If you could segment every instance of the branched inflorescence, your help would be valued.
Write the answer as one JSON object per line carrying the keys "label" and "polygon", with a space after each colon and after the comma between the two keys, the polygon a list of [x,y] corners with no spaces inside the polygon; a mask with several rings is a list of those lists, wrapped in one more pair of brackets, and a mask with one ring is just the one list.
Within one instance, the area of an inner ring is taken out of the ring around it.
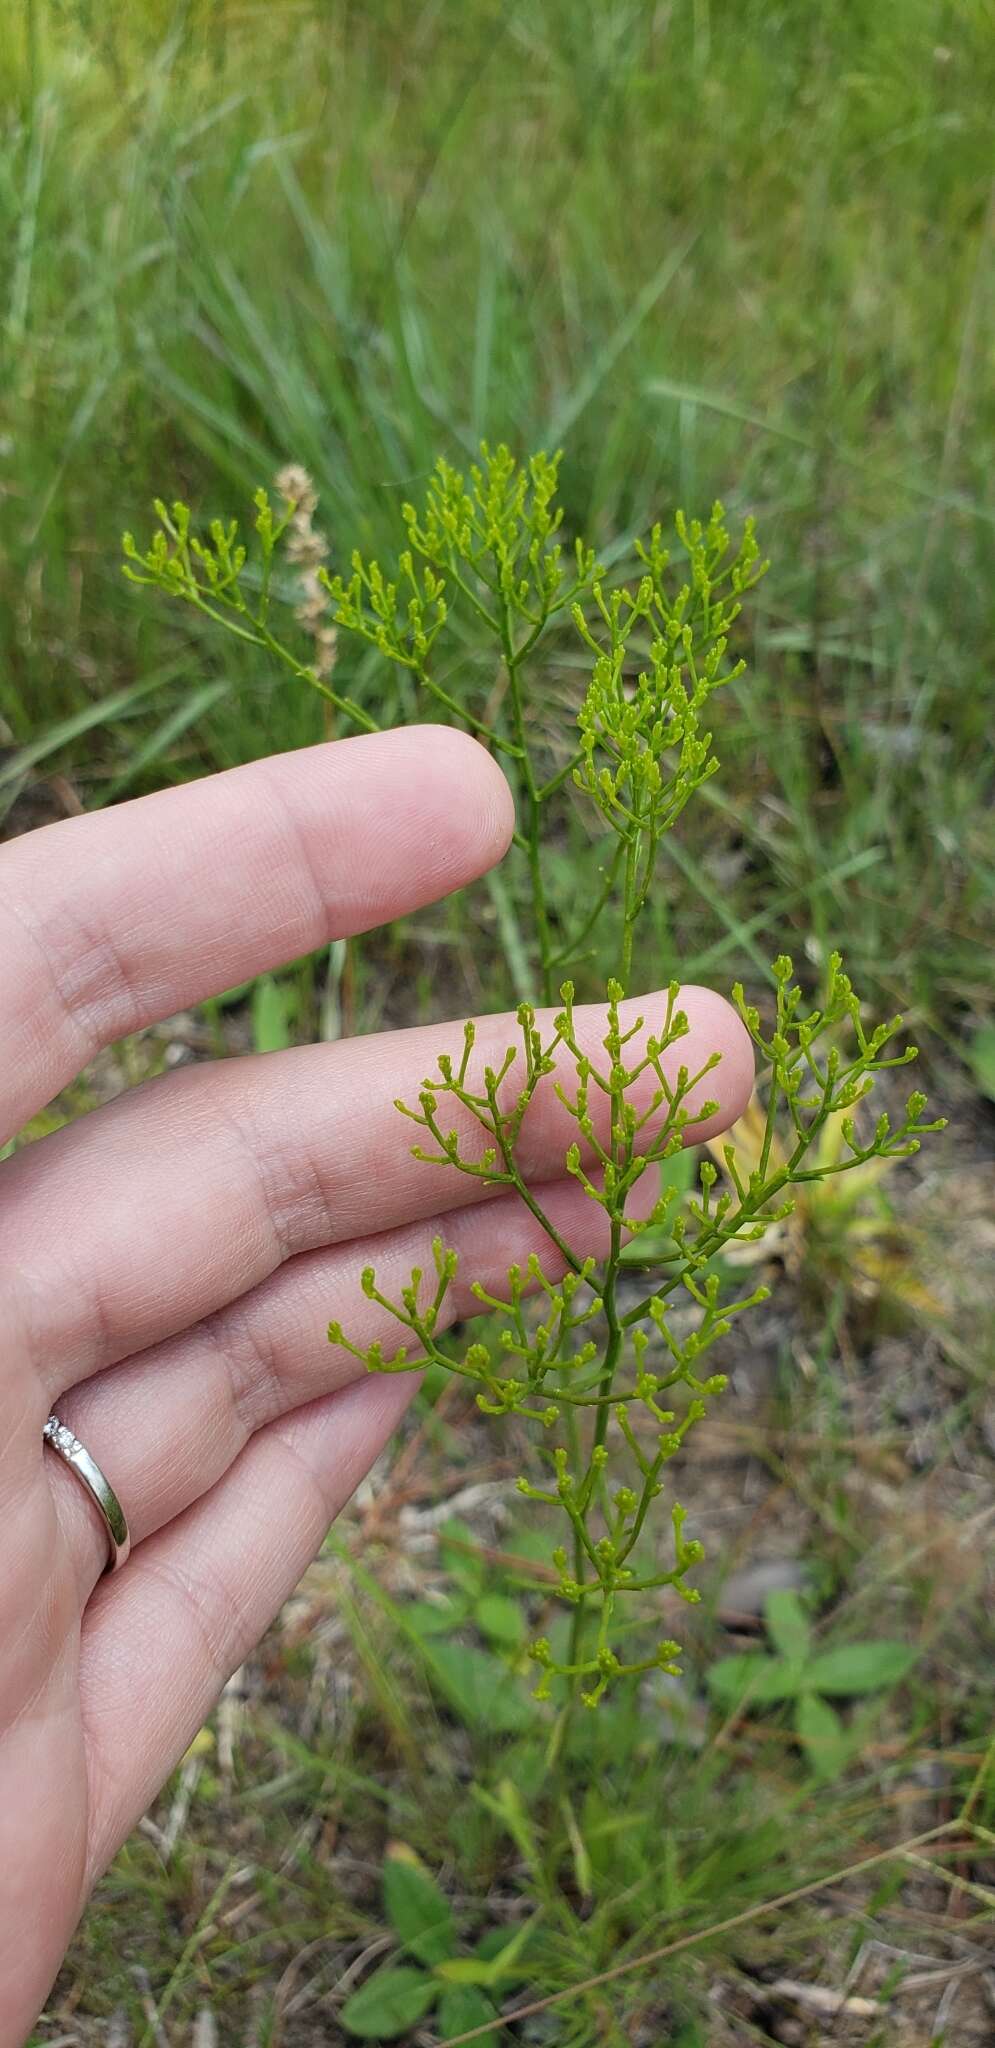
{"label": "branched inflorescence", "polygon": [[[586,544],[563,549],[556,495],[558,459],[537,454],[526,466],[485,447],[468,480],[440,460],[420,511],[404,506],[407,542],[392,576],[354,552],[348,577],[309,559],[308,599],[324,592],[332,610],[320,630],[355,635],[413,679],[424,705],[480,735],[498,754],[517,791],[537,986],[550,1011],[519,1006],[516,1038],[497,1067],[480,1064],[470,1023],[459,1060],[443,1054],[415,1104],[396,1105],[417,1130],[414,1155],[520,1197],[544,1235],[549,1251],[511,1268],[501,1294],[471,1287],[493,1333],[456,1347],[443,1335],[455,1318],[456,1251],[437,1238],[431,1274],[415,1270],[395,1301],[366,1269],[362,1290],[404,1333],[396,1351],[355,1343],[337,1322],[328,1336],[375,1372],[397,1372],[428,1359],[470,1382],[484,1414],[516,1417],[537,1430],[537,1468],[518,1479],[519,1491],[561,1519],[556,1592],[573,1616],[567,1645],[555,1651],[545,1636],[531,1645],[543,1698],[558,1677],[594,1706],[616,1676],[673,1666],[678,1646],[667,1638],[646,1654],[619,1654],[622,1598],[672,1588],[687,1602],[699,1598],[686,1579],[703,1552],[685,1533],[685,1508],[672,1500],[670,1556],[661,1558],[653,1541],[651,1507],[665,1492],[665,1469],[727,1381],[708,1369],[708,1353],[768,1290],[738,1291],[727,1248],[760,1238],[791,1211],[791,1187],[915,1151],[926,1131],[924,1095],[912,1093],[900,1120],[868,1119],[867,1099],[879,1074],[915,1058],[915,1049],[894,1050],[900,1017],[870,1029],[838,955],[831,956],[821,1002],[809,1007],[786,955],[773,963],[774,1015],[769,1029],[738,985],[732,996],[760,1059],[763,1130],[750,1167],[741,1167],[734,1140],[700,1163],[696,1191],[682,1197],[665,1164],[717,1104],[701,1097],[719,1054],[692,1071],[679,1058],[688,1027],[675,983],[657,1015],[622,1008],[636,925],[649,900],[660,845],[700,785],[717,770],[708,720],[713,693],[744,670],[727,652],[742,600],[765,572],[749,520],[734,548],[718,505],[705,525],[676,518],[676,567],[657,527],[635,548],[636,576],[612,589]],[[195,537],[187,507],[157,505],[161,526],[145,554],[126,536],[126,573],[177,597],[275,655],[363,730],[377,729],[370,713],[275,637],[270,618],[274,567],[283,538],[301,527],[287,470],[277,513],[264,490],[256,494],[256,558],[250,566],[235,523],[213,522],[206,541]],[[603,1257],[582,1257],[560,1232],[523,1165],[523,1130],[538,1094],[552,1090],[573,1128],[563,1169],[602,1213]],[[600,884],[572,930],[550,894],[542,847],[547,819],[574,789],[589,801],[605,835]],[[574,728],[537,737],[534,653],[546,634],[574,629],[591,662]],[[592,1042],[575,1015],[573,983],[558,978],[605,922],[611,930],[619,977],[609,980],[603,1026]],[[462,629],[493,640],[499,672],[479,695],[441,679],[438,655],[458,611]],[[832,1121],[843,1136],[828,1152],[818,1141]]]}
{"label": "branched inflorescence", "polygon": [[[699,1168],[699,1190],[684,1206],[672,1184],[647,1203],[634,1200],[640,1183],[683,1145],[687,1124],[715,1110],[699,1093],[716,1056],[695,1072],[666,1058],[689,1028],[674,984],[661,1017],[622,1021],[620,986],[609,984],[606,1033],[593,1056],[578,1039],[570,984],[561,989],[563,1006],[545,1033],[530,1005],[518,1010],[519,1039],[499,1065],[474,1076],[474,1027],[467,1025],[460,1063],[443,1056],[415,1106],[397,1105],[423,1131],[414,1155],[519,1194],[548,1235],[551,1255],[511,1267],[502,1297],[474,1285],[476,1300],[504,1320],[496,1337],[452,1351],[440,1342],[446,1299],[457,1273],[457,1253],[437,1238],[431,1276],[416,1270],[396,1302],[379,1291],[372,1267],[363,1274],[363,1290],[409,1334],[396,1353],[354,1346],[338,1323],[328,1333],[373,1371],[406,1371],[417,1359],[431,1359],[473,1383],[483,1413],[520,1416],[539,1426],[546,1479],[519,1478],[519,1491],[565,1516],[567,1541],[554,1549],[559,1594],[572,1608],[596,1614],[596,1630],[575,1627],[570,1654],[558,1660],[545,1638],[532,1645],[544,1698],[554,1676],[588,1681],[582,1697],[595,1705],[612,1676],[661,1666],[670,1670],[677,1645],[664,1640],[650,1656],[622,1663],[610,1640],[619,1597],[671,1586],[689,1603],[699,1597],[684,1581],[703,1549],[684,1535],[685,1508],[672,1503],[673,1559],[666,1569],[637,1553],[651,1505],[664,1491],[664,1468],[727,1380],[705,1366],[706,1356],[738,1316],[767,1297],[766,1286],[739,1294],[716,1265],[724,1248],[736,1240],[757,1239],[791,1211],[786,1188],[815,1174],[806,1164],[828,1118],[865,1100],[878,1073],[915,1056],[887,1052],[900,1019],[865,1034],[850,983],[834,956],[826,1004],[807,1012],[787,958],[777,962],[777,1022],[770,1039],[737,991],[743,1018],[768,1066],[766,1142],[758,1166],[743,1180],[733,1145],[726,1146],[726,1177],[706,1158]],[[551,1085],[576,1127],[564,1167],[605,1214],[611,1249],[600,1263],[574,1255],[517,1166],[521,1130],[538,1088]],[[875,1156],[906,1156],[935,1124],[923,1124],[924,1097],[913,1093],[897,1127],[881,1116],[865,1143],[849,1121],[839,1172]],[[790,1119],[795,1141],[787,1164],[771,1164],[771,1145],[780,1108]],[[644,1295],[626,1306],[619,1287],[645,1269],[654,1275]],[[852,1023],[856,1042],[844,1053],[835,1034],[844,1019]],[[623,1254],[651,1236],[656,1249],[646,1261]]]}

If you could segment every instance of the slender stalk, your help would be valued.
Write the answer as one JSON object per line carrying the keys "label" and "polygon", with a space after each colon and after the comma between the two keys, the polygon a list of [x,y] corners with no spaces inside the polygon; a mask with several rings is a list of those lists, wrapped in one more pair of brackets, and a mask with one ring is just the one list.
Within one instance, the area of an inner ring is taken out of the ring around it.
{"label": "slender stalk", "polygon": [[601,1373],[600,1394],[593,1449],[597,1449],[604,1445],[607,1432],[614,1376],[618,1365],[624,1337],[624,1326],[618,1314],[616,1296],[622,1228],[619,1217],[613,1217],[611,1225],[611,1246],[606,1267],[602,1296],[607,1332],[607,1337]]}
{"label": "slender stalk", "polygon": [[574,771],[579,765],[583,757],[581,751],[577,751],[572,754],[561,768],[538,791],[540,801],[544,801],[557,792],[570,777]]}
{"label": "slender stalk", "polygon": [[[607,1331],[607,1338],[601,1372],[593,1444],[588,1466],[590,1472],[594,1452],[604,1445],[610,1412],[613,1383],[623,1344],[623,1330],[617,1313],[616,1288],[622,1229],[620,1220],[612,1218],[611,1241],[602,1294]],[[587,1610],[583,1600],[578,1600],[573,1610],[567,1662],[570,1667],[582,1667],[587,1623]],[[575,1668],[568,1682],[568,1696],[560,1718],[559,1746],[565,1754],[567,1738],[576,1711],[582,1679],[582,1671]],[[584,1580],[583,1555],[579,1530],[574,1526],[574,1578],[579,1584]],[[567,1427],[576,1429],[575,1419],[571,1417]]]}
{"label": "slender stalk", "polygon": [[580,947],[594,928],[614,889],[622,856],[625,850],[624,843],[620,838],[616,845],[604,884],[579,932],[554,954],[549,964],[551,968],[557,968],[576,958]]}
{"label": "slender stalk", "polygon": [[625,845],[624,914],[619,979],[624,990],[628,988],[631,966],[635,919],[638,912],[638,905],[636,897],[636,881],[638,865],[639,834],[634,832]]}
{"label": "slender stalk", "polygon": [[542,999],[547,1006],[554,1001],[555,993],[552,968],[553,951],[541,858],[541,793],[536,778],[527,738],[520,673],[521,653],[515,649],[507,600],[502,598],[501,641],[508,676],[514,738],[522,757],[521,769],[526,799],[526,839],[532,906],[539,952]]}
{"label": "slender stalk", "polygon": [[506,741],[489,726],[456,701],[423,667],[414,667],[413,672],[421,686],[457,719],[465,724],[495,750],[515,759],[521,758],[521,748]]}
{"label": "slender stalk", "polygon": [[271,634],[267,626],[261,620],[254,620],[260,644],[288,666],[302,680],[308,683],[330,706],[349,717],[367,733],[377,733],[380,729],[374,720],[352,699],[334,691],[318,677],[310,667],[299,662],[288,649]]}

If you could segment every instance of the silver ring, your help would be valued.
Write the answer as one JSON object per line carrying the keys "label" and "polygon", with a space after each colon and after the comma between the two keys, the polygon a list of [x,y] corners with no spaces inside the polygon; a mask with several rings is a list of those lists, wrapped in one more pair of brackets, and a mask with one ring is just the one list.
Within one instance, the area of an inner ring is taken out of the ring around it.
{"label": "silver ring", "polygon": [[85,1487],[99,1512],[107,1534],[109,1553],[106,1570],[112,1572],[122,1568],[130,1554],[131,1540],[128,1522],[117,1496],[101,1469],[69,1428],[52,1413],[44,1427],[43,1438],[70,1468]]}

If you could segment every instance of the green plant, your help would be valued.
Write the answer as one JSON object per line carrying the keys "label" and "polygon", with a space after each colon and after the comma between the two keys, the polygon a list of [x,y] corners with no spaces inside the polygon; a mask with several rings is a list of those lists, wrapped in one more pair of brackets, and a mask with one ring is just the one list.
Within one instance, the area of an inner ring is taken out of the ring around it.
{"label": "green plant", "polygon": [[[354,552],[348,578],[325,567],[322,546],[301,543],[301,506],[311,533],[314,495],[300,472],[283,472],[280,510],[258,491],[252,556],[234,521],[215,521],[201,539],[184,504],[157,507],[161,525],[146,551],[125,536],[126,574],[180,600],[277,656],[343,715],[370,729],[370,714],[329,681],[330,632],[353,635],[395,666],[415,692],[410,706],[458,720],[496,749],[516,788],[531,931],[526,966],[549,1010],[519,1004],[516,1036],[495,1066],[480,1060],[469,1023],[459,1057],[441,1053],[415,1104],[397,1103],[417,1132],[414,1155],[520,1196],[544,1232],[551,1254],[510,1269],[503,1294],[472,1290],[499,1321],[495,1335],[454,1347],[443,1340],[457,1254],[439,1238],[430,1275],[416,1270],[395,1301],[364,1271],[363,1292],[406,1333],[399,1350],[354,1344],[338,1322],[328,1335],[374,1371],[403,1371],[422,1358],[468,1381],[484,1414],[521,1417],[539,1430],[539,1479],[523,1473],[519,1490],[560,1518],[564,1540],[553,1547],[558,1596],[572,1616],[564,1648],[544,1636],[531,1645],[543,1699],[558,1678],[593,1707],[616,1677],[674,1666],[678,1645],[669,1639],[618,1654],[632,1597],[670,1587],[689,1603],[699,1596],[686,1581],[703,1548],[684,1534],[685,1508],[671,1503],[671,1558],[657,1555],[650,1518],[669,1464],[726,1381],[707,1356],[737,1318],[766,1297],[764,1285],[742,1292],[724,1252],[738,1240],[757,1240],[790,1213],[793,1190],[914,1152],[926,1130],[924,1095],[913,1092],[901,1113],[868,1119],[867,1100],[879,1076],[917,1056],[893,1048],[901,1017],[869,1027],[838,953],[829,957],[820,998],[808,1002],[786,954],[773,963],[773,1014],[766,1023],[737,983],[732,997],[761,1061],[762,1127],[754,1164],[742,1171],[733,1145],[699,1164],[697,1190],[683,1195],[669,1167],[690,1127],[718,1108],[703,1092],[720,1059],[714,1052],[692,1070],[679,1057],[689,1023],[675,982],[653,1015],[623,1001],[638,923],[648,904],[661,843],[718,764],[707,723],[714,694],[744,671],[728,650],[743,600],[764,572],[750,521],[734,546],[718,504],[705,524],[677,514],[674,560],[657,525],[634,550],[632,578],[611,581],[581,538],[565,550],[556,498],[558,460],[539,453],[525,466],[486,445],[468,480],[440,460],[421,509],[404,506],[407,543],[392,574]],[[609,1250],[599,1263],[579,1255],[556,1227],[522,1166],[522,1131],[539,1090],[554,1089],[574,1128],[563,1169],[603,1211]],[[600,831],[601,880],[576,923],[549,894],[546,849],[573,790]],[[569,624],[583,652],[589,675],[574,721],[545,719],[537,648]],[[577,1013],[574,981],[558,978],[593,942],[613,963],[600,1030]],[[323,657],[310,663],[273,633],[271,604],[282,591]],[[466,660],[467,686],[454,696],[445,651],[481,642],[495,647],[498,670]],[[279,549],[296,534],[287,576]],[[642,1274],[632,1302],[621,1287]]]}
{"label": "green plant", "polygon": [[[565,556],[555,496],[560,459],[538,454],[522,467],[504,447],[485,447],[468,480],[440,459],[421,509],[402,507],[408,543],[392,576],[354,550],[348,579],[324,566],[327,544],[312,526],[316,500],[309,477],[294,465],[280,472],[277,510],[264,488],[256,492],[253,554],[234,520],[213,519],[205,538],[194,530],[189,506],[155,501],[160,526],[146,550],[124,535],[125,573],[132,582],[159,589],[274,657],[321,695],[332,710],[370,732],[377,726],[367,709],[332,685],[336,632],[347,631],[392,662],[421,694],[416,703],[479,734],[500,756],[516,790],[524,823],[515,843],[526,857],[533,946],[543,1001],[554,1001],[562,972],[578,955],[618,893],[617,965],[628,978],[634,927],[647,902],[661,840],[699,786],[718,770],[705,717],[713,692],[742,673],[746,663],[726,661],[728,637],[745,595],[766,573],[749,519],[734,550],[718,503],[706,525],[677,516],[677,535],[686,560],[678,577],[658,525],[636,549],[638,582],[609,588],[593,550],[579,539]],[[575,930],[555,930],[542,852],[551,807],[569,782],[589,796],[606,832],[601,886]],[[565,720],[536,737],[541,673],[536,650],[567,616],[591,659],[590,681],[573,728]],[[457,627],[495,642],[501,669],[496,688],[492,664],[456,698],[439,676],[439,637]],[[281,596],[316,647],[312,660],[273,630],[272,607]],[[649,661],[645,673],[633,663],[637,652]]]}
{"label": "green plant", "polygon": [[[410,2030],[434,2005],[438,2027],[444,2037],[482,2027],[499,2016],[491,1995],[528,1975],[520,1960],[533,1928],[527,1921],[511,1932],[496,1928],[479,1941],[471,1954],[460,1954],[452,1908],[441,1889],[412,1850],[399,1843],[386,1855],[383,1871],[383,1897],[386,1917],[402,1945],[405,1962],[383,1964],[347,1999],[339,2018],[349,2034],[378,2041],[392,2039]],[[480,2036],[481,2048],[497,2048],[497,2028]]]}
{"label": "green plant", "polygon": [[[845,1175],[823,1174],[811,1180],[796,1196],[792,1215],[769,1242],[736,1255],[741,1268],[778,1254],[789,1271],[798,1272],[817,1307],[826,1307],[843,1290],[850,1307],[871,1316],[878,1310],[930,1319],[942,1315],[942,1305],[925,1279],[929,1240],[891,1199],[892,1176],[898,1163],[894,1157],[875,1155]],[[755,1098],[725,1137],[708,1140],[710,1155],[721,1163],[726,1145],[733,1146],[740,1177],[747,1180],[760,1161],[765,1137],[765,1117]],[[832,1165],[845,1153],[844,1111],[828,1119],[820,1135],[814,1158],[815,1165]],[[771,1156],[777,1166],[785,1163],[783,1149],[776,1142]]]}
{"label": "green plant", "polygon": [[708,1685],[717,1701],[727,1709],[744,1709],[794,1701],[794,1730],[806,1751],[815,1777],[829,1779],[837,1775],[853,1754],[855,1745],[829,1698],[856,1698],[890,1689],[905,1676],[915,1661],[915,1652],[902,1643],[881,1638],[821,1649],[814,1644],[809,1617],[796,1592],[773,1591],[765,1605],[765,1620],[776,1654],[748,1652],[722,1657],[708,1672]]}

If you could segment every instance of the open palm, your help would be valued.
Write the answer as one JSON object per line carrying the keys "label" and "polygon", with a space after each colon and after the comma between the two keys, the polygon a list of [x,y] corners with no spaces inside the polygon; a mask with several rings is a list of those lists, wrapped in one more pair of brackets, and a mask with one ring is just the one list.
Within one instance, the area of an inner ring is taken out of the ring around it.
{"label": "open palm", "polygon": [[[340,1313],[363,1344],[390,1333],[357,1281],[373,1254],[383,1284],[406,1280],[440,1227],[469,1277],[496,1285],[510,1261],[540,1250],[551,1273],[556,1255],[523,1204],[444,1169],[413,1162],[394,1098],[414,1092],[456,1024],[183,1069],[144,1085],[0,1164],[0,2044],[20,2043],[42,2004],[90,1888],[184,1751],[231,1673],[266,1628],[403,1411],[416,1378],[367,1378],[324,1334]],[[455,890],[502,856],[513,828],[509,791],[489,755],[459,732],[425,727],[303,751],[41,831],[0,850],[0,1139],[15,1132],[107,1043],[337,937],[369,928]],[[573,1183],[558,1184],[567,1139],[562,1108],[549,1089],[533,1103],[523,1136],[527,1172],[545,1184],[543,1206],[577,1246],[598,1253],[601,1213]],[[748,1040],[731,1009],[704,989],[682,996],[696,1049],[723,1053],[716,1089],[723,1112],[690,1136],[723,1126],[741,1110],[753,1075]],[[51,1409],[70,1425],[109,1478],[129,1517],[134,1549],[123,1571],[106,1576],[107,1534],[82,1484],[42,1440]],[[481,1062],[504,1052],[509,1022],[489,1018],[477,1032]],[[474,1303],[456,1284],[448,1313],[469,1313]]]}

